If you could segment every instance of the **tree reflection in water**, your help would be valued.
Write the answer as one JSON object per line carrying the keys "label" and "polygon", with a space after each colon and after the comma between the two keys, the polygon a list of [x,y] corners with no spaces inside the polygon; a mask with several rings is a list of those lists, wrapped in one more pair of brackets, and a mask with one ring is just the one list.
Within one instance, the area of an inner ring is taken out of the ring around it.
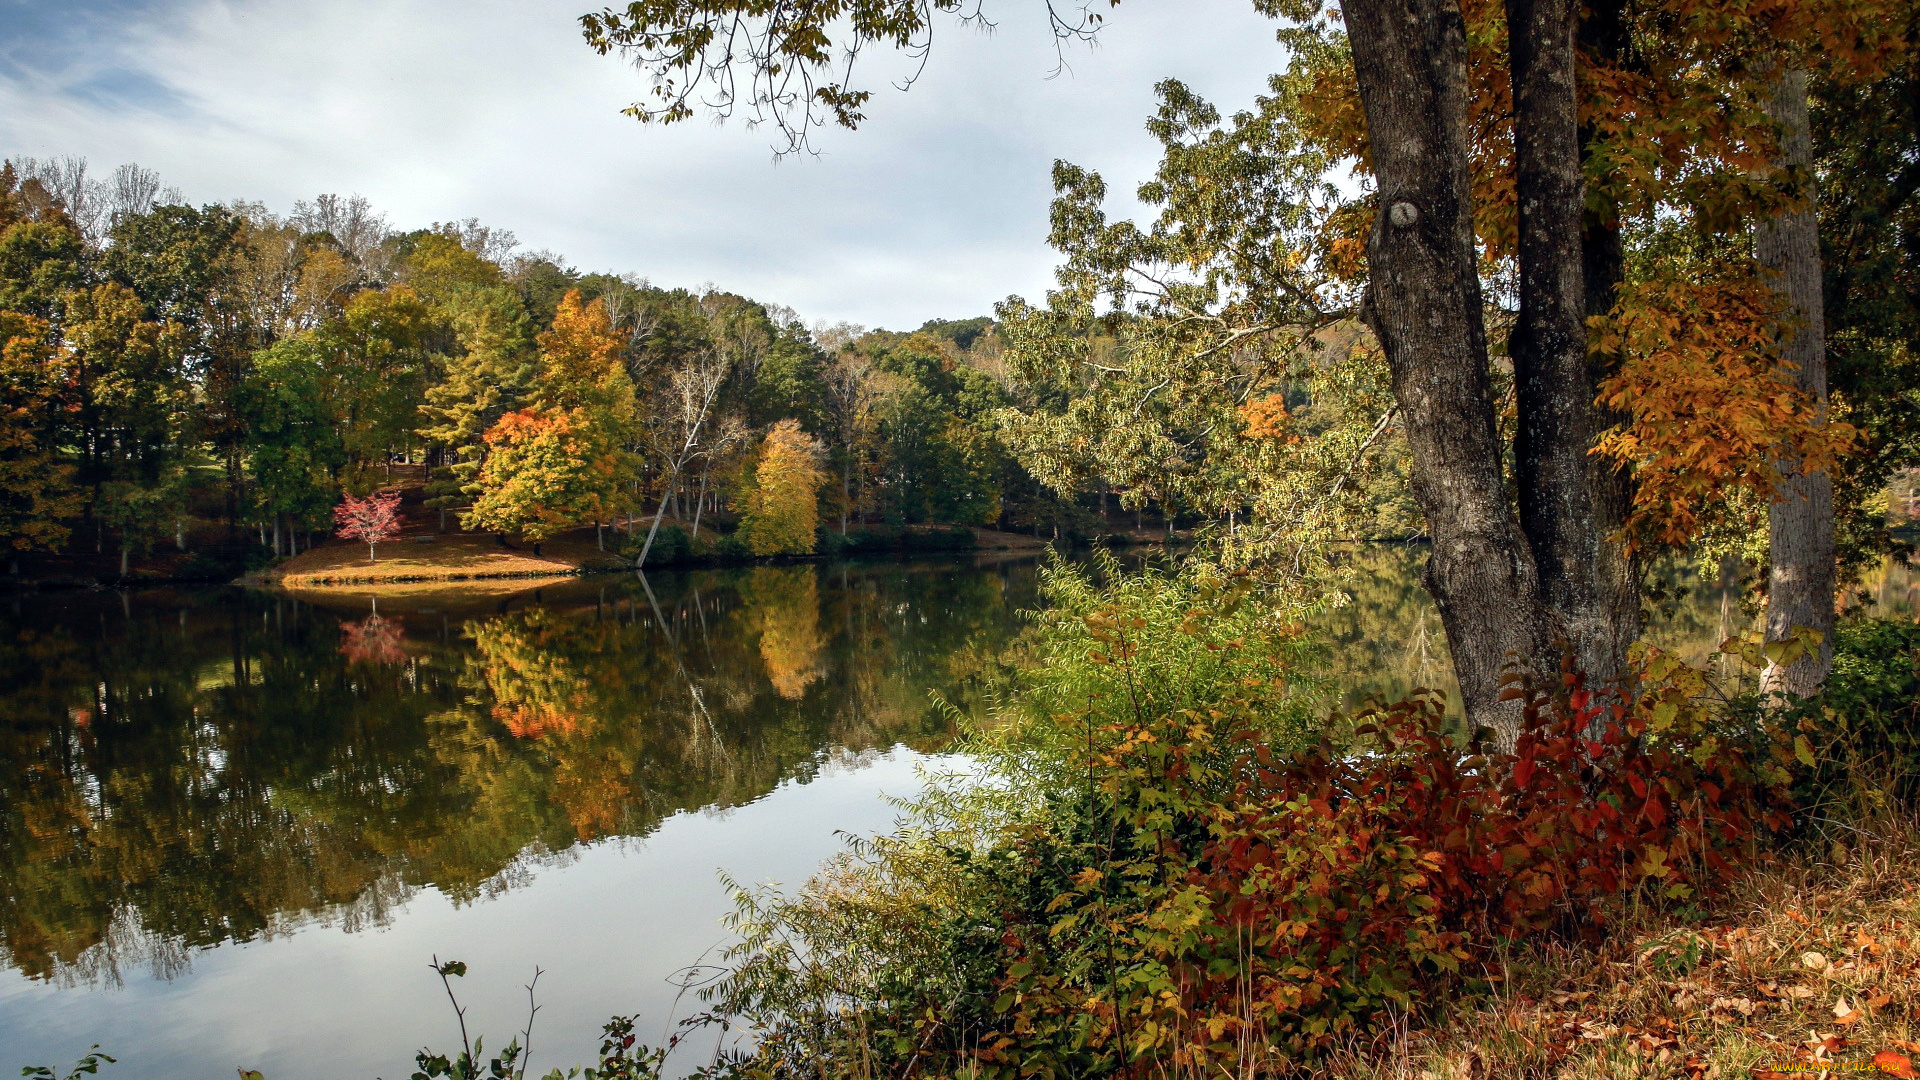
{"label": "tree reflection in water", "polygon": [[355,927],[378,924],[418,889],[433,886],[462,903],[510,887],[589,841],[646,835],[672,813],[753,801],[785,779],[806,779],[836,752],[896,746],[937,750],[952,734],[928,690],[967,707],[989,689],[1035,595],[1031,562],[990,567],[906,563],[802,565],[571,582],[464,610],[440,597],[338,602],[227,590],[16,598],[0,620],[0,960],[35,978],[87,984],[114,983],[142,966],[163,979],[186,969],[194,949],[271,935],[317,920]]}

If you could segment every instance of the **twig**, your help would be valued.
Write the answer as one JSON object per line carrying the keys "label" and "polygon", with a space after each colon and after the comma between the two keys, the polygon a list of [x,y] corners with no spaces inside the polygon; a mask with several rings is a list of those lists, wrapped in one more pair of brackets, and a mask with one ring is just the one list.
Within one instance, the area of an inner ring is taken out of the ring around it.
{"label": "twig", "polygon": [[532,980],[526,987],[529,999],[529,1017],[523,1033],[520,1067],[515,1080],[524,1080],[531,1056],[532,1034],[535,1017],[540,1007],[535,1001],[535,988],[543,970],[536,965],[535,972]]}

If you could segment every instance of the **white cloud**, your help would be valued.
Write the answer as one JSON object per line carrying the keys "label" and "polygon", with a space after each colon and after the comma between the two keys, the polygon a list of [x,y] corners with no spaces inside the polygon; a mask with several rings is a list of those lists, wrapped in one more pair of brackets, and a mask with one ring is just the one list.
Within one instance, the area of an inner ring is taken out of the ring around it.
{"label": "white cloud", "polygon": [[826,131],[818,158],[772,159],[770,132],[696,121],[669,129],[641,127],[618,112],[643,90],[640,78],[615,59],[594,56],[577,36],[583,0],[181,0],[94,24],[84,49],[46,50],[66,60],[53,68],[21,67],[31,48],[14,47],[0,73],[0,155],[82,154],[104,169],[130,159],[156,169],[195,200],[259,199],[282,210],[321,191],[364,194],[403,227],[470,216],[515,232],[526,246],[560,251],[582,268],[636,271],[664,285],[715,284],[816,317],[908,328],[928,318],[978,315],[1010,292],[1036,296],[1050,284],[1054,255],[1044,245],[1051,160],[1062,157],[1105,172],[1112,190],[1125,194],[1151,169],[1155,149],[1143,130],[1156,80],[1175,75],[1228,108],[1245,104],[1282,60],[1269,24],[1244,0],[1132,0],[1110,15],[1098,48],[1069,50],[1071,73],[1048,79],[1056,58],[1038,0],[988,2],[1000,28],[991,35],[944,25],[923,79],[907,94],[886,88],[901,62],[876,55],[865,76],[878,93],[860,132]]}

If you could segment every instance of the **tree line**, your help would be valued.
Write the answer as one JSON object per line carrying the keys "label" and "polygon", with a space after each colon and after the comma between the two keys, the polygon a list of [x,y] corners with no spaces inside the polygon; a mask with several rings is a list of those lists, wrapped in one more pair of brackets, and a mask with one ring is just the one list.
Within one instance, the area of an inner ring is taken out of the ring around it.
{"label": "tree line", "polygon": [[136,165],[97,181],[71,159],[10,161],[0,168],[0,378],[0,532],[11,554],[86,546],[132,556],[167,545],[184,550],[200,513],[282,555],[309,547],[341,498],[414,478],[440,520],[533,542],[588,525],[621,528],[651,545],[663,519],[711,532],[716,512],[746,525],[756,552],[811,551],[818,522],[843,533],[857,520],[1055,528],[1080,512],[1036,482],[1009,451],[994,417],[1010,400],[997,371],[998,337],[990,320],[935,321],[910,334],[804,323],[793,310],[718,290],[662,289],[635,275],[579,272],[553,253],[522,251],[512,234],[469,220],[398,231],[363,198],[323,195],[282,216],[257,203],[192,206]]}

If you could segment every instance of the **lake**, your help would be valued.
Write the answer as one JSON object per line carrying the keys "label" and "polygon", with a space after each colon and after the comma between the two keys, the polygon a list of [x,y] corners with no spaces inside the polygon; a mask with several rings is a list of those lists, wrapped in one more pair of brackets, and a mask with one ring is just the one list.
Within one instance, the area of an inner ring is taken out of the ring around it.
{"label": "lake", "polygon": [[[607,1015],[639,1012],[642,1036],[655,1039],[700,1005],[686,990],[725,939],[723,871],[741,883],[799,883],[850,834],[882,830],[954,733],[949,709],[977,713],[1003,677],[1025,609],[1037,603],[1037,559],[965,559],[823,563],[393,592],[282,594],[223,589],[21,595],[0,600],[0,1074],[31,1064],[65,1065],[96,1042],[122,1061],[103,1076],[198,1080],[259,1068],[271,1080],[360,1080],[408,1076],[418,1047],[453,1048],[458,1031],[429,960],[462,959],[469,1027],[497,1046],[526,1022],[526,984],[540,968],[533,1071],[590,1060]],[[1336,673],[1353,696],[1451,684],[1436,616],[1416,584],[1418,550],[1361,548],[1355,602],[1326,616]],[[1676,596],[1652,636],[1696,658],[1745,623],[1732,584],[1675,578]],[[1879,610],[1913,612],[1913,572],[1895,566],[1869,582]],[[718,1036],[706,1035],[676,1060],[697,1065]]]}

